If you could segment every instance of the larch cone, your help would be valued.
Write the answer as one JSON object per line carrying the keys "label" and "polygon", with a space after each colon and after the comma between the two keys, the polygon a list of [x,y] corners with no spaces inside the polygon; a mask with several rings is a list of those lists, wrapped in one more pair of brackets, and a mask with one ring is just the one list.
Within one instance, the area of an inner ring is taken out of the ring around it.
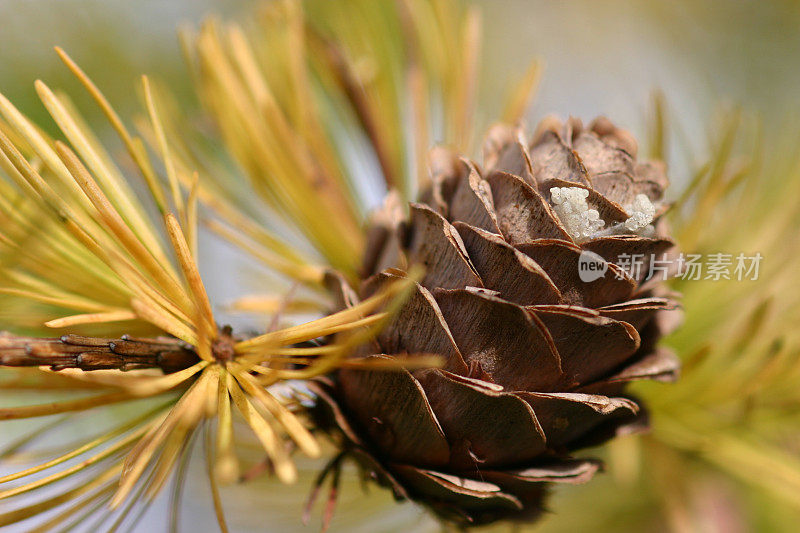
{"label": "larch cone", "polygon": [[[574,451],[647,426],[646,410],[624,390],[629,381],[643,379],[672,380],[680,368],[674,354],[655,345],[673,322],[677,305],[650,269],[651,261],[665,256],[673,245],[660,219],[667,207],[662,198],[668,182],[662,162],[637,161],[637,141],[603,117],[584,127],[579,120],[543,120],[529,143],[522,129],[498,124],[487,133],[482,167],[441,147],[431,152],[430,187],[406,211],[394,194],[372,218],[361,286],[352,289],[339,275],[329,276],[342,307],[352,305],[419,264],[425,274],[395,319],[363,353],[369,358],[394,358],[409,354],[439,354],[445,362],[443,368],[394,371],[347,368],[313,385],[319,398],[317,413],[324,426],[341,436],[346,450],[369,473],[401,499],[409,498],[428,507],[444,519],[463,525],[487,524],[502,519],[533,521],[542,513],[549,483],[584,483],[601,467],[597,460],[572,458]],[[589,258],[607,269],[601,277],[587,280],[578,269]]]}

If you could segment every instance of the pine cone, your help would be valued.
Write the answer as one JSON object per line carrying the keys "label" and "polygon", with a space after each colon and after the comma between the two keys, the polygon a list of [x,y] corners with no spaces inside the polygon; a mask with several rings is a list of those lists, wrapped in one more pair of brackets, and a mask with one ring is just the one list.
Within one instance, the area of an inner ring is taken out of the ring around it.
{"label": "pine cone", "polygon": [[[635,379],[673,379],[679,367],[674,355],[654,346],[670,321],[664,319],[676,306],[653,279],[647,280],[649,258],[663,256],[672,245],[658,220],[664,210],[662,199],[667,182],[661,162],[636,162],[637,146],[632,137],[601,117],[585,129],[579,121],[544,120],[528,146],[521,130],[498,125],[489,132],[484,149],[484,169],[441,148],[432,152],[432,186],[411,207],[407,221],[396,197],[390,196],[385,207],[373,217],[362,285],[356,295],[339,277],[334,284],[343,306],[354,304],[415,264],[425,265],[425,275],[397,318],[367,349],[374,360],[424,352],[443,356],[444,368],[394,372],[348,368],[317,385],[320,418],[345,438],[346,445],[364,468],[401,498],[410,498],[432,508],[438,515],[461,524],[485,524],[499,519],[532,520],[542,512],[547,483],[587,481],[601,465],[595,460],[569,458],[573,451],[646,426],[644,410],[624,392],[625,383]],[[580,279],[579,260],[588,251],[608,262],[605,276],[588,282]],[[644,256],[639,272],[630,271],[619,258]]]}

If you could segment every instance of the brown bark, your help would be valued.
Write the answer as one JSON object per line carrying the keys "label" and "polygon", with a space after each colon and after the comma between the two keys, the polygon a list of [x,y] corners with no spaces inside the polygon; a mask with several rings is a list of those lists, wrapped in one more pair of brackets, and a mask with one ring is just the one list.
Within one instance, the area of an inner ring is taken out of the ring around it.
{"label": "brown bark", "polygon": [[42,338],[18,336],[3,331],[0,335],[0,366],[18,367],[48,366],[54,370],[73,368],[89,371],[107,369],[116,369],[124,371],[139,369],[158,368],[165,373],[172,373],[191,366],[199,360],[192,348],[182,341],[167,337],[145,338],[135,338],[126,336],[116,339],[99,338],[74,335],[65,335],[58,338]]}

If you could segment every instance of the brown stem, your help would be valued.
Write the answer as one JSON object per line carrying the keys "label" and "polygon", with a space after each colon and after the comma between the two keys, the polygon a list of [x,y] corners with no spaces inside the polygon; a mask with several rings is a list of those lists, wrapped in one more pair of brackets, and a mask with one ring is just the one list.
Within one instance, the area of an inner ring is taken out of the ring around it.
{"label": "brown stem", "polygon": [[309,35],[312,44],[318,47],[331,67],[354,110],[357,118],[374,148],[386,185],[389,190],[397,188],[399,184],[388,146],[379,131],[375,117],[367,101],[363,86],[351,69],[341,49],[329,39],[310,28]]}
{"label": "brown stem", "polygon": [[124,371],[137,369],[158,368],[165,373],[172,373],[189,367],[199,361],[197,354],[187,344],[180,340],[166,337],[146,338],[133,338],[126,335],[118,339],[110,339],[69,335],[65,335],[59,338],[42,338],[18,336],[0,331],[0,366],[15,367],[48,366],[55,370],[73,368],[89,371],[107,369],[116,369]]}

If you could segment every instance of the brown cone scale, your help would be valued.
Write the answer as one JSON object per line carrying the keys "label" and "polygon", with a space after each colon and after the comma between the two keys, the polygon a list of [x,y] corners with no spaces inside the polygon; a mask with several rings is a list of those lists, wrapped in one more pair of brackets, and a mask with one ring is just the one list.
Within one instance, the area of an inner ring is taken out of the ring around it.
{"label": "brown cone scale", "polygon": [[[361,465],[400,499],[409,498],[430,508],[442,517],[463,525],[485,524],[501,519],[532,520],[542,514],[548,483],[584,483],[601,467],[596,460],[571,458],[573,451],[646,426],[643,407],[625,393],[625,383],[640,379],[672,380],[679,368],[671,352],[656,347],[668,314],[678,307],[654,281],[630,274],[614,261],[623,254],[663,255],[673,244],[657,230],[644,236],[618,229],[630,214],[625,209],[642,193],[659,207],[667,182],[661,162],[638,162],[634,138],[601,117],[586,128],[574,118],[563,124],[552,119],[543,121],[529,144],[517,129],[498,125],[487,134],[483,168],[440,148],[433,152],[432,186],[405,214],[394,195],[373,218],[362,286],[355,292],[341,283],[333,283],[343,304],[368,295],[412,265],[422,264],[424,276],[398,316],[370,347],[374,358],[390,358],[404,354],[433,353],[443,356],[444,368],[407,371],[344,369],[330,379],[316,383],[321,421],[338,432]],[[588,190],[588,204],[615,230],[575,241],[561,222],[550,201],[551,187],[578,187]],[[584,283],[578,275],[579,256],[588,249],[610,262],[605,277]]]}

